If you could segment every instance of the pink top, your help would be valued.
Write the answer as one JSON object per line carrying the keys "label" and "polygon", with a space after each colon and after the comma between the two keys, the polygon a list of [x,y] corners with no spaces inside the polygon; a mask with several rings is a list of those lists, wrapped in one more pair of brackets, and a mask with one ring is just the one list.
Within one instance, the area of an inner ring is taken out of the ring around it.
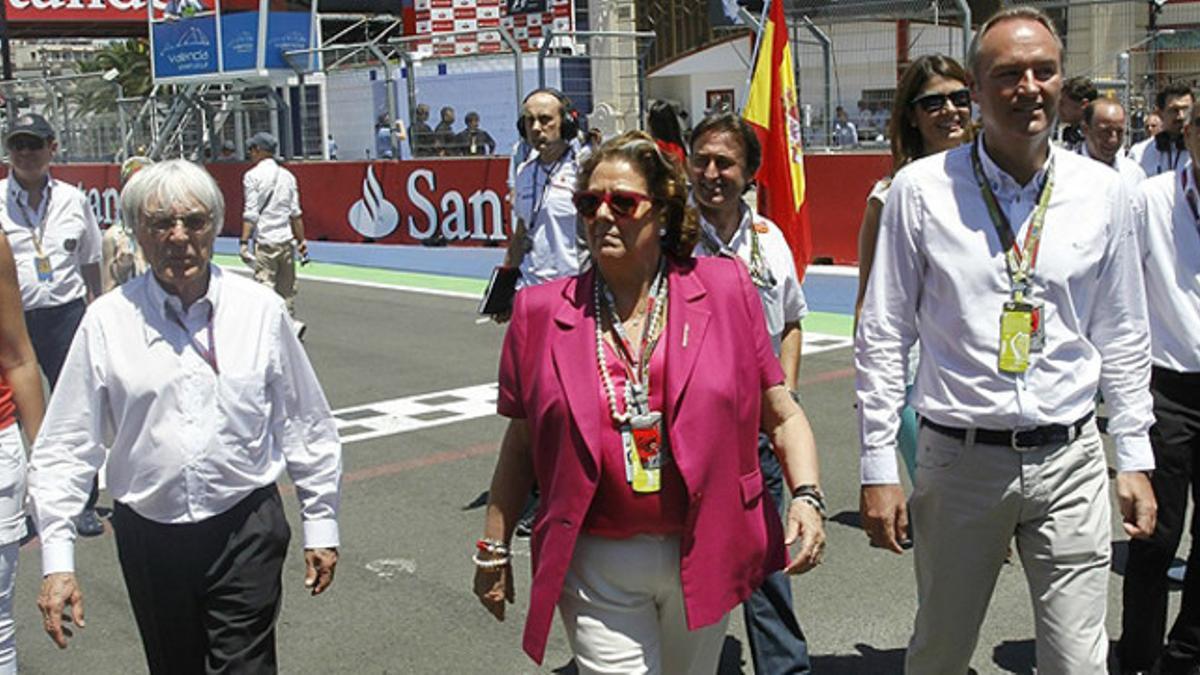
{"label": "pink top", "polygon": [[[601,470],[596,492],[583,523],[583,531],[591,535],[616,539],[623,539],[642,534],[678,535],[683,532],[688,508],[686,488],[676,463],[672,460],[663,465],[661,491],[656,493],[636,493],[627,481],[621,435],[611,417],[606,394],[601,384],[601,401],[609,424],[603,428],[600,449]],[[650,406],[652,410],[664,411],[663,385],[665,376],[665,350],[660,339],[650,358]],[[606,364],[618,399],[618,410],[625,411],[622,393],[626,382],[626,370],[607,341],[605,347]]]}

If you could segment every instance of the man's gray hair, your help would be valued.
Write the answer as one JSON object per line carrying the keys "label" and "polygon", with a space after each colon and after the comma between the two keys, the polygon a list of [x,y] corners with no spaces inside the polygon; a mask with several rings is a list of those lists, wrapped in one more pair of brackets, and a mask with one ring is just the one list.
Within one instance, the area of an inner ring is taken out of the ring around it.
{"label": "man's gray hair", "polygon": [[995,26],[1006,21],[1021,19],[1037,22],[1049,31],[1059,51],[1060,68],[1063,56],[1063,43],[1053,20],[1041,9],[1025,5],[1018,5],[999,10],[985,21],[973,37],[967,53],[966,66],[969,73],[978,79],[979,54],[981,41],[988,31]]}
{"label": "man's gray hair", "polygon": [[219,231],[223,225],[225,205],[222,193],[212,177],[202,166],[182,159],[176,159],[149,165],[134,174],[121,192],[121,209],[123,221],[135,231],[140,230],[144,208],[148,202],[154,201],[163,206],[168,206],[193,200],[199,203],[211,216],[214,231]]}

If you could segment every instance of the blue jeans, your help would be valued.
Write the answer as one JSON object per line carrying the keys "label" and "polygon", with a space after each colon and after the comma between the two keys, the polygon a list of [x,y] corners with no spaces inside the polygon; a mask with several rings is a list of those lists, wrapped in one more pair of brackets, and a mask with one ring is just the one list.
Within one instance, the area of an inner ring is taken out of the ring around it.
{"label": "blue jeans", "polygon": [[[763,583],[742,605],[750,649],[755,671],[759,675],[802,674],[810,673],[810,661],[805,637],[793,609],[791,588],[788,576],[782,572],[775,572],[766,578]],[[778,506],[782,516],[786,516],[788,502],[783,499],[783,473],[768,436],[759,434],[760,465],[765,487]]]}

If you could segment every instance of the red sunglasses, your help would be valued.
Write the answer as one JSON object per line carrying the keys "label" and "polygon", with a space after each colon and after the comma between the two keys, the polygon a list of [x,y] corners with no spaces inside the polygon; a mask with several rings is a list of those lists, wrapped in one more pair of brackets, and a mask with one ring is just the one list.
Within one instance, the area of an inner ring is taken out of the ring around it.
{"label": "red sunglasses", "polygon": [[579,214],[586,218],[594,218],[602,204],[607,204],[613,215],[617,217],[630,217],[634,215],[642,203],[654,201],[651,197],[637,192],[622,190],[610,191],[578,191],[573,196],[573,202]]}

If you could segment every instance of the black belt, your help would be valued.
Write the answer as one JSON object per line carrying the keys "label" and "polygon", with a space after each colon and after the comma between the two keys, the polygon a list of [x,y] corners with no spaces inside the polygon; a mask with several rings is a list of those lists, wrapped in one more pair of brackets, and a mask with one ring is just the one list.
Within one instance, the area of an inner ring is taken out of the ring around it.
{"label": "black belt", "polygon": [[[1070,443],[1079,437],[1084,427],[1093,417],[1094,413],[1090,412],[1070,425],[1047,425],[1025,430],[1008,431],[1004,430],[974,429],[974,442],[980,444],[1006,446],[1017,448],[1032,448],[1046,445]],[[962,428],[944,426],[922,417],[919,424],[941,434],[961,440],[966,439],[970,430]]]}

